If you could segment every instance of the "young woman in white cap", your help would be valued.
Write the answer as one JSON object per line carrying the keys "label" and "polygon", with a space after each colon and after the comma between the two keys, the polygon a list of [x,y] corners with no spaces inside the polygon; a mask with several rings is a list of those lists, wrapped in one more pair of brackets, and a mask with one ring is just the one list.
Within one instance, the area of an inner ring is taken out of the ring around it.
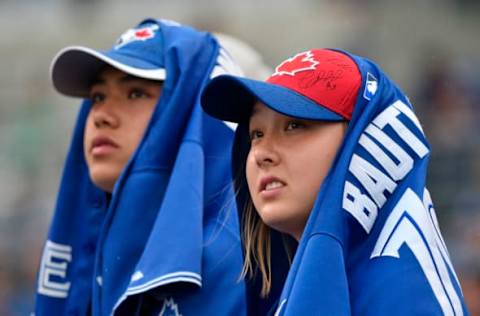
{"label": "young woman in white cap", "polygon": [[54,87],[61,93],[83,99],[66,162],[54,216],[43,252],[38,278],[35,315],[236,315],[247,314],[246,284],[238,281],[238,272],[243,264],[237,217],[226,215],[222,207],[234,197],[231,185],[229,151],[233,138],[233,131],[224,124],[205,115],[199,104],[200,92],[213,74],[229,72],[234,64],[210,34],[168,21],[149,19],[126,31],[109,51],[99,51],[84,47],[67,47],[54,58],[51,70]]}
{"label": "young woman in white cap", "polygon": [[243,242],[245,257],[242,276],[253,279],[256,273],[261,275],[261,295],[268,297],[271,285],[277,282],[274,271],[280,258],[272,249],[278,249],[277,239],[271,239],[271,233],[278,233],[295,239],[299,245],[291,247],[294,257],[274,315],[467,315],[461,290],[440,232],[430,196],[425,183],[430,148],[408,99],[394,83],[372,62],[344,51],[327,49],[313,49],[298,54],[282,62],[265,82],[225,75],[215,79],[207,85],[202,97],[202,105],[209,114],[219,119],[238,123],[233,150],[233,169],[236,182],[238,208],[242,213]]}

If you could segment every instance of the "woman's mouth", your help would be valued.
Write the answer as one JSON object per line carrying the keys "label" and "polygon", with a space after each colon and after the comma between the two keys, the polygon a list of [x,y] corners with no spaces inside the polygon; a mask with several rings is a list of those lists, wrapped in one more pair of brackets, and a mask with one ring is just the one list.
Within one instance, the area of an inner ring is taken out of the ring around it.
{"label": "woman's mouth", "polygon": [[97,156],[105,155],[110,153],[114,150],[119,147],[119,145],[109,138],[104,136],[98,136],[100,137],[95,137],[92,142],[91,149],[91,151],[92,155]]}
{"label": "woman's mouth", "polygon": [[268,191],[269,190],[275,189],[281,187],[285,186],[284,185],[282,182],[278,181],[273,181],[266,184],[266,185],[264,190]]}
{"label": "woman's mouth", "polygon": [[275,177],[270,176],[264,178],[260,181],[259,190],[260,195],[264,198],[271,198],[275,197],[279,194],[280,194],[282,190],[286,185],[286,183]]}

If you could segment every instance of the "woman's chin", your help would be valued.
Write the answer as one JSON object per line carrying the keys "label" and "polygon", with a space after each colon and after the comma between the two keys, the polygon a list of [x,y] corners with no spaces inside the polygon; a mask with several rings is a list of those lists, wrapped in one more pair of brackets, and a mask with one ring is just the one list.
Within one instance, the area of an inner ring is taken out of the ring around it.
{"label": "woman's chin", "polygon": [[102,172],[94,172],[90,171],[90,177],[95,186],[102,190],[107,192],[112,193],[118,175]]}

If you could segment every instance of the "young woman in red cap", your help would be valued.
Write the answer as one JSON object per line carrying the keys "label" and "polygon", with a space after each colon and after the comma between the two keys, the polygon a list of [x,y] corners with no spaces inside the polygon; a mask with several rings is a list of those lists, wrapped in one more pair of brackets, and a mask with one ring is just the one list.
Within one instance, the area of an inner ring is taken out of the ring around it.
{"label": "young woman in red cap", "polygon": [[278,285],[278,264],[282,259],[275,234],[291,237],[297,241],[294,257],[274,315],[467,315],[461,290],[440,232],[426,182],[427,167],[430,150],[421,126],[408,99],[396,85],[370,60],[343,51],[327,49],[313,49],[298,54],[282,62],[265,82],[225,75],[214,79],[206,88],[202,97],[202,104],[207,113],[217,118],[238,123],[232,158],[236,180],[238,209],[242,212],[243,243],[245,256],[242,276],[255,279],[256,273],[261,275],[261,295],[268,296],[273,283]]}

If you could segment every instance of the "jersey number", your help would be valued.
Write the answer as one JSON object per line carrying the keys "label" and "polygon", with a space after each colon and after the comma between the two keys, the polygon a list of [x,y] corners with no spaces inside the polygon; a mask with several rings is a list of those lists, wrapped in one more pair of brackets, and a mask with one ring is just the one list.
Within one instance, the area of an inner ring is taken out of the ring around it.
{"label": "jersey number", "polygon": [[448,271],[455,275],[445,244],[440,234],[438,224],[429,193],[425,188],[423,202],[414,191],[408,188],[390,214],[379,236],[378,240],[372,253],[371,258],[386,256],[400,258],[399,250],[404,243],[412,251],[423,271],[440,305],[444,315],[463,315],[463,311],[461,301],[455,289]]}

